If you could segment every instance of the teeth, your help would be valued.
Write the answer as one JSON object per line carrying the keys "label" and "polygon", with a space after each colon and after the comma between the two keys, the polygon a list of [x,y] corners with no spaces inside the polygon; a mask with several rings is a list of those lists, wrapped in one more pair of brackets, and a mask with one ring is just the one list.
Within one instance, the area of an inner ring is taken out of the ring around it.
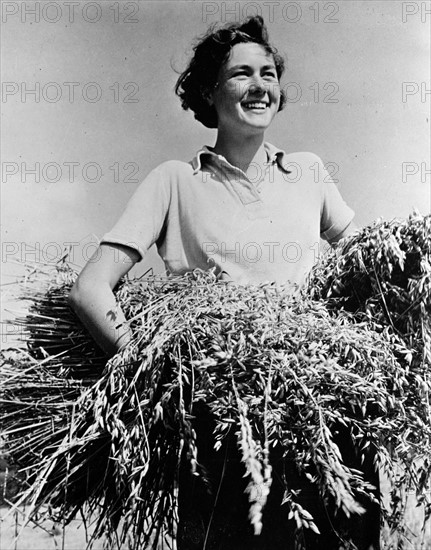
{"label": "teeth", "polygon": [[264,103],[258,103],[252,102],[254,103],[246,103],[243,105],[247,108],[251,108],[251,109],[255,108],[260,109],[264,109],[266,108],[266,104]]}

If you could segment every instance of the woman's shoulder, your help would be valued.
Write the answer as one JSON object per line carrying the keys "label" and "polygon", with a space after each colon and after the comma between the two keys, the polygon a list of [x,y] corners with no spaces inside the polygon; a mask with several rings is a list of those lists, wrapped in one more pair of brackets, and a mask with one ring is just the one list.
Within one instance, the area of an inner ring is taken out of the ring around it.
{"label": "woman's shoulder", "polygon": [[176,177],[183,174],[193,174],[193,169],[190,162],[183,161],[179,160],[167,160],[158,165],[155,170],[161,173],[166,176],[172,176]]}
{"label": "woman's shoulder", "polygon": [[318,163],[322,163],[321,158],[315,153],[308,151],[294,151],[292,152],[287,149],[282,149],[269,143],[265,143],[265,147],[270,158],[273,159],[277,157],[279,163],[287,169],[291,166],[310,167]]}
{"label": "woman's shoulder", "polygon": [[312,165],[316,162],[322,162],[321,158],[316,154],[312,152],[308,151],[299,151],[295,152],[284,152],[283,158],[284,162],[302,164],[300,165],[308,164]]}

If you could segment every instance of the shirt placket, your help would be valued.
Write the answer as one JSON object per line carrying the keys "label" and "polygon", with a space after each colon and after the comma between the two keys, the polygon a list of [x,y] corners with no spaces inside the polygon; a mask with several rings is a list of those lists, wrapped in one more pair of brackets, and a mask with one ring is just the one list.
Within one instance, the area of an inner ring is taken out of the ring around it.
{"label": "shirt placket", "polygon": [[[257,219],[270,217],[268,211],[260,195],[258,186],[250,181],[244,172],[238,168],[232,166],[221,159],[218,159],[217,167],[219,174],[224,184],[228,187],[230,192],[238,197],[242,204],[246,212],[249,219]],[[262,184],[263,177],[258,184]]]}

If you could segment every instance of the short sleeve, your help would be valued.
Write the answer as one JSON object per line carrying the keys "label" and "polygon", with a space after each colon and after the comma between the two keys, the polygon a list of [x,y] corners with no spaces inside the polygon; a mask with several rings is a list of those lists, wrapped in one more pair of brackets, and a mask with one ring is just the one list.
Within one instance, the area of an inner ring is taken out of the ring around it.
{"label": "short sleeve", "polygon": [[355,213],[346,203],[343,199],[335,184],[325,169],[321,160],[319,159],[322,177],[321,182],[322,190],[321,222],[320,227],[321,237],[329,242],[334,239],[347,228],[354,218]]}
{"label": "short sleeve", "polygon": [[123,213],[112,229],[102,237],[101,243],[111,243],[125,245],[137,251],[142,259],[150,248],[158,239],[163,229],[169,208],[169,185],[162,173],[161,167],[156,167],[145,179],[140,185],[130,199]]}

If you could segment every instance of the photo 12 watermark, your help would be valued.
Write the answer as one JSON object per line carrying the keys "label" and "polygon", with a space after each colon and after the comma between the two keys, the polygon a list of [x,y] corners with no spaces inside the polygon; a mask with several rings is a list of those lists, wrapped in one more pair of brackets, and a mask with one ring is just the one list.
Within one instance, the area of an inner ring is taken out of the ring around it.
{"label": "photo 12 watermark", "polygon": [[28,333],[24,329],[22,324],[9,319],[7,320],[1,321],[0,326],[1,341],[2,347],[15,346],[21,343],[26,341],[28,337]]}
{"label": "photo 12 watermark", "polygon": [[43,23],[54,24],[59,23],[63,24],[65,23],[72,24],[80,21],[84,21],[90,25],[94,25],[101,21],[109,21],[120,24],[134,24],[139,22],[139,2],[135,1],[124,1],[118,2],[101,1],[97,2],[91,1],[87,2],[73,1],[56,2],[54,1],[1,1],[1,15],[3,24],[11,22],[19,22],[24,24]]}
{"label": "photo 12 watermark", "polygon": [[70,183],[81,182],[91,183],[93,184],[101,181],[115,183],[132,184],[139,183],[139,165],[135,162],[122,162],[116,161],[111,164],[105,166],[98,162],[90,161],[83,163],[76,161],[70,161],[58,162],[50,161],[45,163],[37,162],[32,163],[9,161],[5,161],[1,163],[2,183],[10,183],[11,181],[25,183],[56,183],[60,181],[66,181]]}
{"label": "photo 12 watermark", "polygon": [[23,103],[54,103],[63,102],[72,104],[76,102],[97,103],[103,100],[115,103],[128,104],[134,104],[140,102],[139,93],[139,85],[135,82],[128,82],[124,83],[114,82],[111,84],[101,84],[97,82],[56,82],[52,81],[43,83],[38,81],[26,82],[2,81],[1,93],[2,103],[20,102]]}
{"label": "photo 12 watermark", "polygon": [[[321,182],[325,184],[332,182],[336,184],[340,182],[337,176],[340,170],[338,162],[328,161],[324,163],[316,159],[313,163],[306,165],[293,161],[283,163],[284,170],[280,171],[281,178],[288,183],[296,183],[304,179],[308,180],[312,178],[313,183],[317,183]],[[277,163],[271,161],[265,162],[263,166],[261,164],[252,161],[249,165],[246,172],[247,179],[253,184],[257,184],[265,178],[265,182],[272,183],[276,182],[276,171],[278,171]],[[219,171],[215,174],[213,170],[202,170],[202,182],[205,183],[211,179],[215,178],[223,183],[236,182],[241,183],[244,177],[242,172],[236,172],[233,174]]]}
{"label": "photo 12 watermark", "polygon": [[431,93],[431,86],[429,82],[402,82],[402,103],[415,102],[427,103],[430,99]]}
{"label": "photo 12 watermark", "polygon": [[211,1],[202,3],[202,22],[207,23],[217,22],[224,23],[242,20],[252,16],[262,16],[267,23],[272,23],[276,21],[283,21],[289,24],[304,22],[334,24],[340,22],[340,2],[329,1],[327,2],[318,1],[310,2],[282,2],[274,1],[252,2],[226,2]]}
{"label": "photo 12 watermark", "polygon": [[417,21],[421,21],[421,23],[429,23],[431,14],[431,3],[423,1],[419,2],[408,1],[404,2],[401,2],[400,6],[401,8],[401,14],[402,22],[405,23],[413,22]]}
{"label": "photo 12 watermark", "polygon": [[410,161],[406,161],[401,164],[402,178],[402,183],[408,183],[412,181],[426,183],[430,179],[431,173],[431,169],[429,164],[424,161],[420,162]]}
{"label": "photo 12 watermark", "polygon": [[[100,258],[102,253],[99,247],[100,243],[98,239],[86,237],[80,241],[63,241],[33,242],[3,241],[1,244],[1,263],[5,264],[12,261],[16,261],[23,265],[54,265],[59,263],[65,261],[72,265],[83,265],[88,262],[97,262]],[[114,263],[127,263],[131,260],[121,257],[119,251],[115,248],[109,248]],[[129,246],[133,248],[137,248],[136,243],[129,242]]]}
{"label": "photo 12 watermark", "polygon": [[226,90],[226,96],[222,98],[221,103],[228,102],[240,96],[245,97],[248,93],[253,94],[257,84],[272,94],[283,94],[287,104],[294,104],[301,102],[307,104],[318,103],[331,104],[336,104],[340,103],[340,87],[338,83],[334,81],[320,82],[316,81],[307,83],[291,81],[281,84],[267,82],[263,79],[258,80],[254,77],[252,82],[246,84],[242,83],[238,83],[230,84],[231,88]]}
{"label": "photo 12 watermark", "polygon": [[299,242],[295,241],[282,242],[276,241],[254,242],[255,241],[245,242],[206,241],[201,244],[201,249],[205,259],[213,260],[217,259],[217,264],[232,263],[240,264],[245,263],[253,264],[261,262],[270,264],[279,263],[287,263],[291,264],[300,262],[304,256],[311,257],[313,262],[316,262],[322,252],[322,246],[326,250],[326,245],[319,242],[316,242],[304,249]]}

